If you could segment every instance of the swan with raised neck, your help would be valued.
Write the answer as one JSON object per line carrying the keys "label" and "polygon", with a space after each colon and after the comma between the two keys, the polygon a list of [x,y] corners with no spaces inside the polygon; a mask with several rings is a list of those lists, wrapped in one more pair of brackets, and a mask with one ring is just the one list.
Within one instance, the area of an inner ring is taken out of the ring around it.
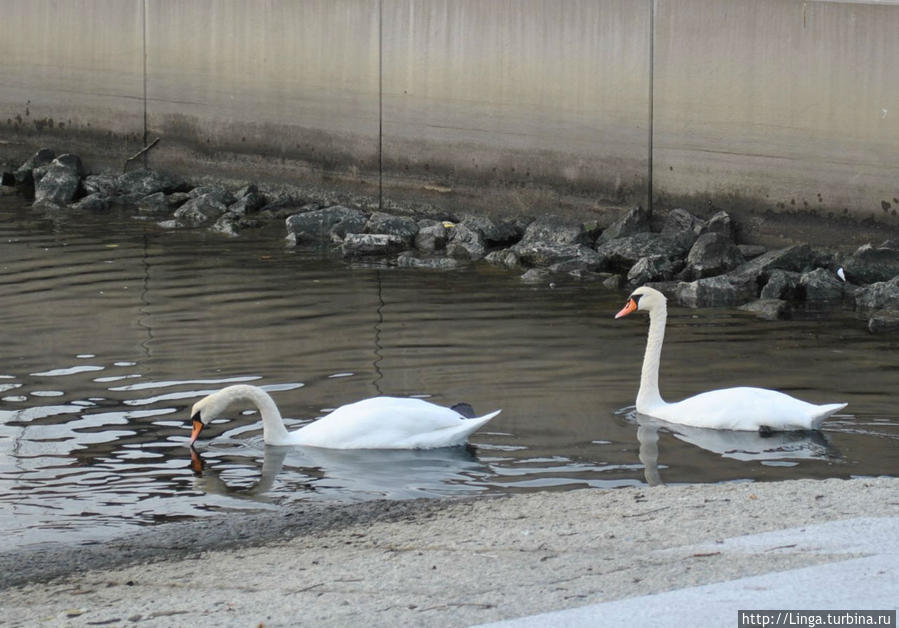
{"label": "swan with raised neck", "polygon": [[696,395],[676,403],[667,403],[662,398],[659,389],[658,374],[667,318],[667,300],[661,292],[644,285],[633,291],[623,308],[615,316],[616,320],[639,310],[648,312],[650,321],[636,404],[636,412],[673,423],[716,429],[776,431],[818,429],[824,420],[845,407],[845,403],[815,405],[774,390],[750,387],[740,387],[714,390]]}

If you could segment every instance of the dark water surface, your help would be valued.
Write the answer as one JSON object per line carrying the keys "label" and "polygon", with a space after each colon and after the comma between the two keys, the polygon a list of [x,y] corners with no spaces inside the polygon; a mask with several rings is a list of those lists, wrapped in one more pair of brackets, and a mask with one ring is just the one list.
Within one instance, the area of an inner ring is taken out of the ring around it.
{"label": "dark water surface", "polygon": [[[825,320],[763,322],[735,310],[672,310],[662,366],[662,393],[671,400],[718,386],[753,385],[777,388],[815,402],[848,401],[850,406],[819,434],[762,439],[758,435],[678,430],[642,423],[632,413],[646,331],[645,317],[612,320],[624,297],[595,283],[525,284],[517,274],[484,264],[449,272],[377,267],[284,248],[282,227],[230,239],[203,232],[171,232],[124,215],[35,214],[8,197],[0,200],[0,321],[3,336],[0,381],[0,550],[36,543],[102,540],[136,526],[227,511],[266,508],[297,500],[342,501],[631,485],[887,475],[899,471],[899,413],[895,406],[899,337],[870,335],[852,313],[835,313]],[[392,452],[265,448],[256,416],[236,415],[207,429],[201,450],[206,469],[200,477],[192,473],[187,446],[189,405],[207,393],[237,381],[266,387],[295,427],[342,403],[378,394],[422,396],[442,405],[467,400],[481,413],[502,407],[502,414],[472,438],[473,448]]]}

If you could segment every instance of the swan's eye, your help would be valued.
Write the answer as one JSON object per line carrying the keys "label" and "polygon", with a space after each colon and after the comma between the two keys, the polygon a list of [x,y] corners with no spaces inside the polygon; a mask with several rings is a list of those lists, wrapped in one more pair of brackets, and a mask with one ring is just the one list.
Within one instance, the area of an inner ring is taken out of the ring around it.
{"label": "swan's eye", "polygon": [[634,301],[635,305],[639,306],[640,298],[644,295],[636,293],[632,293],[629,298]]}

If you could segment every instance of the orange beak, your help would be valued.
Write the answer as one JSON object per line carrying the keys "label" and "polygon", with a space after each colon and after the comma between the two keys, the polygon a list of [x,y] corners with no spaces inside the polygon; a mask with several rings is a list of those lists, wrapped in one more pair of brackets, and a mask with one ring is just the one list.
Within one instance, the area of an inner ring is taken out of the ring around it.
{"label": "orange beak", "polygon": [[633,298],[629,298],[627,302],[623,308],[615,315],[615,319],[617,319],[628,315],[637,310],[637,303]]}
{"label": "orange beak", "polygon": [[204,424],[197,418],[192,419],[192,431],[189,443],[189,446],[192,447],[194,443],[197,439],[204,426]]}

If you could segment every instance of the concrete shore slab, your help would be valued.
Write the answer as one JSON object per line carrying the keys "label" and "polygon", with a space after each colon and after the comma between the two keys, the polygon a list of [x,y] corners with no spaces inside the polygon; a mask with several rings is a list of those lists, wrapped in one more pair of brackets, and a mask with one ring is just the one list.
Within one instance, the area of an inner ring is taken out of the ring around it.
{"label": "concrete shore slab", "polygon": [[[727,539],[722,544],[693,546],[697,553],[712,552],[754,554],[760,557],[772,552],[811,551],[835,557],[837,562],[671,591],[482,625],[481,628],[575,628],[597,626],[630,628],[635,626],[694,625],[720,626],[737,625],[738,611],[779,610],[853,610],[868,609],[895,610],[899,594],[899,517],[850,519]],[[840,555],[860,554],[871,555],[843,560]]]}
{"label": "concrete shore slab", "polygon": [[[899,478],[860,479],[593,489],[468,499],[356,504],[322,508],[309,505],[251,516],[230,515],[212,520],[164,525],[138,537],[120,538],[98,546],[0,555],[0,571],[13,575],[0,582],[0,615],[16,626],[49,625],[84,626],[101,624],[263,626],[459,626],[511,620],[508,625],[588,625],[605,625],[664,625],[713,618],[707,625],[735,625],[736,609],[859,607],[895,608],[895,542],[899,517]],[[663,609],[678,620],[654,623]],[[24,580],[13,577],[30,566],[35,567]]]}

